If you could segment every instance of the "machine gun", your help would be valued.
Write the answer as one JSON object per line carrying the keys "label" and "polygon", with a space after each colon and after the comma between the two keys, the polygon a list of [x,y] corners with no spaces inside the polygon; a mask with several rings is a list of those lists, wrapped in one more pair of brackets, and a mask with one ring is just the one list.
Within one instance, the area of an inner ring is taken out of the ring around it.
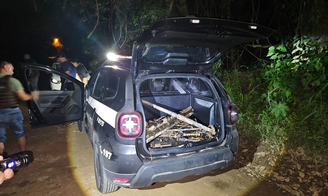
{"label": "machine gun", "polygon": [[213,125],[206,126],[196,121],[189,118],[193,115],[194,109],[190,106],[182,110],[178,113],[169,110],[149,102],[145,100],[142,100],[142,103],[152,107],[171,116],[163,116],[157,119],[153,120],[149,120],[147,123],[146,143],[153,147],[161,147],[176,146],[182,144],[186,142],[196,142],[204,140],[213,138],[216,134],[215,129]]}

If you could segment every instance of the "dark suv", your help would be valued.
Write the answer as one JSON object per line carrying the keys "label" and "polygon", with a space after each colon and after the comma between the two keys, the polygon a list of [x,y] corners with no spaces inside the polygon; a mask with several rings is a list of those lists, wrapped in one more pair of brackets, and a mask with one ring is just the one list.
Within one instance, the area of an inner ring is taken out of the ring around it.
{"label": "dark suv", "polygon": [[175,181],[190,175],[198,175],[207,173],[214,169],[227,167],[233,163],[234,157],[238,150],[239,138],[236,126],[238,118],[237,106],[233,103],[220,81],[210,72],[210,68],[216,64],[225,51],[236,45],[249,42],[268,36],[272,31],[265,27],[240,22],[206,18],[187,17],[183,18],[172,18],[156,22],[138,38],[134,45],[131,58],[120,58],[115,61],[108,60],[94,72],[84,90],[83,84],[71,77],[49,68],[36,67],[30,64],[24,68],[56,74],[66,78],[74,83],[70,90],[60,91],[44,90],[40,92],[40,99],[29,104],[29,111],[32,126],[49,125],[78,121],[79,130],[87,133],[94,150],[94,165],[97,187],[101,193],[115,192],[119,187],[126,187],[135,188],[148,186],[161,181]]}

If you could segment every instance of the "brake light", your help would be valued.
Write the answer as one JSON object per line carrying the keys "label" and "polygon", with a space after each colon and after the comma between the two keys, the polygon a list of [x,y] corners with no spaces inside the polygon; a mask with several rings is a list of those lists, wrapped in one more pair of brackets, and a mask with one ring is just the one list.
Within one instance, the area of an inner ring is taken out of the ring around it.
{"label": "brake light", "polygon": [[123,138],[136,138],[141,135],[142,131],[142,119],[140,114],[134,111],[125,111],[119,114],[117,122],[118,122],[118,135]]}
{"label": "brake light", "polygon": [[129,178],[122,178],[114,177],[112,178],[116,181],[125,182],[127,182],[131,179]]}
{"label": "brake light", "polygon": [[232,104],[229,104],[228,108],[229,124],[232,125],[236,124],[238,120],[239,116],[238,118],[238,108],[234,103],[230,103]]}

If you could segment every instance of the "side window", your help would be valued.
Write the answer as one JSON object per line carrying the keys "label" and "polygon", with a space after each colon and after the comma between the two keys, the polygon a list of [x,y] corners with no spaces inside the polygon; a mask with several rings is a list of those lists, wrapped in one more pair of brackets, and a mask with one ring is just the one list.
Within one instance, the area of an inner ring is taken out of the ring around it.
{"label": "side window", "polygon": [[109,71],[102,71],[104,72],[99,72],[98,76],[95,82],[92,94],[93,97],[101,101],[108,100],[113,100],[116,95],[118,90],[119,84],[119,77],[113,74],[109,73]]}
{"label": "side window", "polygon": [[[33,68],[28,68],[26,71],[25,75],[27,80],[27,86],[31,91],[35,90],[44,91],[62,91],[62,76],[58,74],[52,72],[48,70],[37,70]],[[66,92],[67,91],[72,91],[76,90],[77,85],[73,82],[67,82],[64,87]],[[64,76],[69,76],[66,74],[64,74]]]}
{"label": "side window", "polygon": [[61,70],[61,64],[57,62],[55,63],[53,63],[52,68],[53,68],[59,71]]}
{"label": "side window", "polygon": [[98,73],[94,73],[94,74],[90,79],[87,84],[87,88],[86,88],[88,91],[88,95],[92,95],[90,94],[92,93],[95,86],[95,84],[97,80],[99,73],[98,71]]}

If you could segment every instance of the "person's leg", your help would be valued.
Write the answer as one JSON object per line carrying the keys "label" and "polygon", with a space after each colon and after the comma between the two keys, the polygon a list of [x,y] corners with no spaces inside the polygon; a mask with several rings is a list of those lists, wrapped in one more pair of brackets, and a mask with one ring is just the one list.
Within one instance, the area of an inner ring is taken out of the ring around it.
{"label": "person's leg", "polygon": [[20,151],[26,151],[26,138],[27,137],[23,136],[17,139],[17,143],[20,149]]}
{"label": "person's leg", "polygon": [[4,143],[6,139],[6,133],[7,127],[6,123],[2,122],[0,122],[0,155],[3,155],[4,149]]}
{"label": "person's leg", "polygon": [[9,118],[10,118],[8,114],[10,111],[7,109],[0,109],[0,154],[3,155],[4,151],[4,143],[6,140],[7,139],[6,136],[7,131],[8,123],[7,124]]}
{"label": "person's leg", "polygon": [[17,141],[17,143],[19,147],[20,151],[25,151],[26,149],[26,140],[25,133],[23,127],[23,117],[20,109],[18,108],[16,109],[12,109],[16,111],[13,111],[12,114],[12,122],[10,123],[9,124],[10,129],[12,130],[13,134]]}
{"label": "person's leg", "polygon": [[2,142],[0,142],[0,155],[3,155],[4,149],[4,143]]}

